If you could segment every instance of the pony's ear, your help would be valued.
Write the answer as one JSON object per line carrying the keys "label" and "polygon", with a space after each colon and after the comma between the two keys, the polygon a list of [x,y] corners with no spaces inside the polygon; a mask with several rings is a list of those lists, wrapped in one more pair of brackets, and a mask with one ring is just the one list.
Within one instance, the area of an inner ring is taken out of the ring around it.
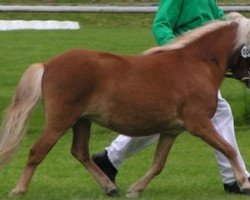
{"label": "pony's ear", "polygon": [[237,21],[242,19],[245,18],[244,16],[237,12],[231,12],[226,15],[226,16],[229,20],[233,20]]}

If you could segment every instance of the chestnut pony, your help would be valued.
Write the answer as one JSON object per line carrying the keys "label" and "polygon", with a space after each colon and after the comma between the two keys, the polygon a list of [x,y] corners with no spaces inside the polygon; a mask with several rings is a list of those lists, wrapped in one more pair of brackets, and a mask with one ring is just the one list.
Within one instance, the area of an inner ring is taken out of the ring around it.
{"label": "chestnut pony", "polygon": [[128,196],[133,197],[138,196],[155,176],[160,173],[164,166],[168,154],[178,134],[185,130],[207,142],[212,147],[220,151],[229,159],[242,192],[250,195],[250,184],[239,163],[234,148],[223,139],[216,131],[211,120],[217,106],[217,94],[226,72],[230,70],[235,78],[245,82],[249,87],[250,47],[250,20],[238,14],[231,14],[231,20],[213,22],[186,34],[169,45],[150,49],[141,55],[116,55],[104,52],[80,49],[71,50],[56,57],[45,63],[34,64],[25,72],[18,85],[11,104],[4,119],[0,141],[0,166],[5,165],[15,151],[23,136],[26,123],[33,107],[42,99],[45,109],[46,127],[40,138],[32,148],[26,165],[19,181],[11,194],[18,195],[26,192],[36,168],[57,142],[69,128],[73,128],[73,136],[72,153],[85,167],[93,176],[107,194],[114,196],[118,193],[117,187],[93,162],[89,153],[89,142],[91,123],[95,122],[112,130],[132,136],[139,136],[152,134],[157,132],[161,132],[153,163],[149,171],[129,189]]}

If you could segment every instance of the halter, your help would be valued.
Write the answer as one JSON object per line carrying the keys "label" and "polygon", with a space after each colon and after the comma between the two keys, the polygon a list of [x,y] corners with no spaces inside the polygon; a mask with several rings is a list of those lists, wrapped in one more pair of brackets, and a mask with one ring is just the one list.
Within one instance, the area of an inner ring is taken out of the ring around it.
{"label": "halter", "polygon": [[[248,75],[242,78],[239,77],[235,75],[230,71],[225,74],[225,77],[228,78],[233,78],[239,80],[243,82],[245,81],[249,81],[250,79],[250,65],[248,68],[248,73],[247,73]],[[248,62],[248,60],[250,57],[250,47],[249,47],[245,45],[244,44],[240,52],[240,56]]]}

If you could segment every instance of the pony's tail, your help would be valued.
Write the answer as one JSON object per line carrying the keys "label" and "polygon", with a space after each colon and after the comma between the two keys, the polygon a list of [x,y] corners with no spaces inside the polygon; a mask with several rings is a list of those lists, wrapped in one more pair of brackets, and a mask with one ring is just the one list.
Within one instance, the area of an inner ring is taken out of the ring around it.
{"label": "pony's tail", "polygon": [[41,64],[34,64],[25,72],[20,81],[13,96],[11,104],[7,110],[3,122],[0,134],[0,168],[9,162],[12,157],[20,143],[20,142],[23,137],[25,131],[25,127],[29,116],[32,110],[37,103],[40,98],[42,94],[41,89],[42,81],[44,70],[44,66]]}

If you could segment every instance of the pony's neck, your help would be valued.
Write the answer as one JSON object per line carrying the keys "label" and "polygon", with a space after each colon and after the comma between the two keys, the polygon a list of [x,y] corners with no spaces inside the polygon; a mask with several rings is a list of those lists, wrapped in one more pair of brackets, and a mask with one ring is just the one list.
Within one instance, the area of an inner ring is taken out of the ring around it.
{"label": "pony's neck", "polygon": [[235,49],[238,37],[238,33],[239,23],[235,21],[218,21],[204,26],[189,32],[180,37],[174,42],[165,46],[155,47],[148,50],[143,53],[148,55],[158,53],[167,54],[171,51],[176,51],[180,50],[184,54],[185,58],[196,59],[196,61],[202,63],[202,64],[207,63],[202,66],[208,68],[203,70],[207,71],[211,71],[211,79],[213,79],[214,86],[217,88],[219,87],[229,66],[229,62]]}

